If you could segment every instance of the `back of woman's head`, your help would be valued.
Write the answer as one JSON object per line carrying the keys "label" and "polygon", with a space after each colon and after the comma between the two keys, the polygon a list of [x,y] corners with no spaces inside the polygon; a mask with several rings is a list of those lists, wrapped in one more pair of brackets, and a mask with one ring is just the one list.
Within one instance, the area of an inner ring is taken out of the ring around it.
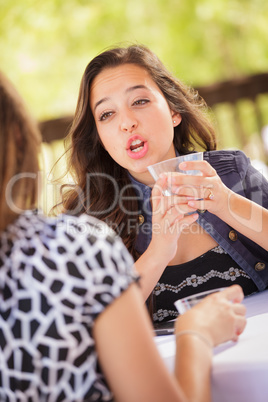
{"label": "back of woman's head", "polygon": [[0,230],[3,230],[10,223],[11,223],[20,212],[26,209],[31,208],[35,205],[37,194],[38,154],[41,141],[40,133],[37,126],[28,113],[23,101],[10,81],[0,71]]}

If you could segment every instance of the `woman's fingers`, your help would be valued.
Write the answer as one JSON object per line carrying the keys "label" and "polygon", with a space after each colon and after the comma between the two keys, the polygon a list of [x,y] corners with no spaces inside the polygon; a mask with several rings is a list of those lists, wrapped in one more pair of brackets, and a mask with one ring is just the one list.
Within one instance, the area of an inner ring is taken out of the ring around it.
{"label": "woman's fingers", "polygon": [[246,322],[247,323],[245,315],[241,314],[236,314],[235,325],[234,335],[232,339],[233,341],[237,341],[239,336],[240,335],[242,334],[246,326]]}
{"label": "woman's fingers", "polygon": [[180,200],[174,199],[172,203],[172,200],[163,200],[163,203],[161,204],[162,208],[162,214],[165,215],[171,213],[171,212],[179,214],[183,214],[183,215],[195,212],[195,210],[197,209],[193,208],[187,204],[187,199],[185,203],[181,203],[182,200]]}
{"label": "woman's fingers", "polygon": [[220,294],[228,300],[233,302],[234,303],[240,303],[244,298],[244,294],[242,289],[241,286],[237,285],[232,285],[232,286],[225,288]]}
{"label": "woman's fingers", "polygon": [[233,309],[234,313],[238,315],[245,316],[246,312],[246,308],[243,304],[239,303],[234,303],[233,305]]}
{"label": "woman's fingers", "polygon": [[198,219],[198,215],[195,211],[195,209],[188,205],[188,197],[172,196],[165,196],[163,193],[168,187],[167,177],[164,174],[155,184],[152,191],[152,197],[151,197],[153,213],[154,224],[156,224],[161,233],[166,233],[172,231],[172,236],[177,237],[182,231],[182,230],[190,225]]}
{"label": "woman's fingers", "polygon": [[159,179],[158,179],[153,188],[151,196],[152,207],[153,211],[156,210],[163,197],[163,192],[167,187],[167,177],[164,176]]}
{"label": "woman's fingers", "polygon": [[156,183],[153,188],[152,193],[151,199],[152,203],[152,208],[154,213],[159,213],[163,215],[171,212],[179,214],[186,214],[191,213],[196,210],[189,205],[188,206],[189,198],[187,197],[173,195],[169,196],[165,196],[163,193],[167,188],[167,177],[163,175]]}
{"label": "woman's fingers", "polygon": [[[163,218],[165,222],[164,226],[168,227],[169,228],[176,224],[180,230],[176,233],[181,233],[182,230],[198,219],[199,215],[196,213],[185,214],[185,211],[181,212],[181,208],[178,212],[178,206],[172,206],[166,213],[163,217]],[[188,213],[187,208],[186,211]]]}
{"label": "woman's fingers", "polygon": [[215,169],[206,161],[190,161],[188,162],[184,162],[179,165],[179,169],[188,171],[195,170],[200,170],[203,175],[194,175],[175,172],[167,175],[167,183],[171,188],[173,193],[180,195],[191,196],[195,198],[207,198],[208,191],[206,195],[205,192],[206,190],[213,187],[215,183],[215,179],[218,180],[219,178]]}
{"label": "woman's fingers", "polygon": [[172,193],[176,195],[181,197],[188,198],[188,201],[192,199],[196,200],[200,199],[205,198],[206,194],[204,193],[207,192],[208,194],[208,189],[212,188],[212,186],[210,185],[206,187],[199,185],[188,184],[190,183],[186,184],[178,185],[174,186],[174,184],[171,188]]}
{"label": "woman's fingers", "polygon": [[223,212],[228,210],[228,201],[232,192],[223,183],[214,168],[205,161],[193,161],[191,162],[186,162],[187,170],[201,170],[203,175],[202,176],[185,174],[176,172],[171,174],[166,175],[166,185],[170,188],[172,193],[184,198],[188,198],[188,206],[196,210],[207,210],[217,215],[222,214]]}
{"label": "woman's fingers", "polygon": [[246,316],[245,318],[246,311],[246,307],[240,302],[243,300],[244,296],[242,289],[239,285],[233,285],[233,286],[226,288],[222,293],[222,295],[226,297],[229,302],[231,302],[231,307],[234,314],[234,335],[232,339],[233,341],[237,341],[239,336],[244,330],[246,326]]}
{"label": "woman's fingers", "polygon": [[238,318],[236,321],[236,326],[235,333],[231,340],[235,342],[238,341],[239,337],[243,332],[246,326],[246,319],[244,316],[243,318],[241,317],[240,321]]}
{"label": "woman's fingers", "polygon": [[198,213],[194,213],[189,215],[184,215],[182,219],[178,220],[177,218],[175,222],[178,226],[181,233],[182,232],[184,228],[188,227],[189,226],[198,219],[199,216]]}
{"label": "woman's fingers", "polygon": [[203,176],[213,177],[216,173],[215,169],[206,161],[204,160],[202,161],[191,161],[183,162],[179,164],[179,169],[187,171],[194,170],[199,170],[202,172]]}
{"label": "woman's fingers", "polygon": [[242,288],[238,285],[233,285],[223,290],[219,295],[225,298],[229,303],[229,307],[232,313],[233,317],[233,333],[232,340],[237,341],[239,336],[244,330],[246,326],[246,316],[245,318],[246,311],[246,307],[241,303],[244,297]]}
{"label": "woman's fingers", "polygon": [[245,306],[239,303],[234,303],[232,306],[233,311],[235,315],[235,322],[234,335],[233,339],[235,342],[238,338],[240,334],[241,335],[244,330],[246,326],[246,318],[245,313],[246,315],[246,310]]}
{"label": "woman's fingers", "polygon": [[177,331],[190,330],[196,331],[202,334],[211,341],[214,346],[219,345],[220,343],[232,340],[236,341],[241,333],[243,332],[246,325],[245,307],[239,302],[243,300],[243,292],[240,286],[234,285],[219,292],[214,293],[206,297],[194,307],[178,318],[176,326]]}
{"label": "woman's fingers", "polygon": [[[188,163],[196,164],[204,163],[205,168],[202,169],[212,176],[201,176],[188,175],[180,173],[172,173],[162,174],[160,178],[156,183],[153,189],[152,196],[153,209],[156,210],[160,203],[162,198],[166,199],[166,204],[170,203],[170,205],[184,204],[188,204],[188,207],[193,209],[188,209],[182,212],[187,213],[197,209],[206,209],[211,210],[219,208],[218,203],[222,198],[218,196],[223,193],[222,190],[223,185],[220,179],[214,170],[206,161],[199,162],[195,161]],[[163,195],[166,190],[173,195],[170,197]],[[212,177],[213,170],[215,173]],[[163,206],[163,201],[160,205]],[[174,195],[179,198],[176,199]]]}

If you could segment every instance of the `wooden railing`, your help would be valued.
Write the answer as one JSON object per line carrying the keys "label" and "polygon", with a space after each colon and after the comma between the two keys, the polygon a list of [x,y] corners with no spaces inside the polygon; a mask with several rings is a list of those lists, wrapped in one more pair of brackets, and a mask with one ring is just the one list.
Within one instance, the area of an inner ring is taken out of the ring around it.
{"label": "wooden railing", "polygon": [[[233,133],[237,134],[241,149],[245,147],[254,131],[261,136],[263,129],[268,123],[268,73],[263,73],[220,82],[206,86],[196,88],[201,96],[202,96],[215,115],[218,128],[218,133],[224,144],[224,135],[223,128],[219,116],[220,106],[224,105],[229,106],[229,119],[228,124]],[[251,113],[251,125],[243,112],[243,108],[247,102],[247,108]],[[264,93],[266,98],[264,103]]]}
{"label": "wooden railing", "polygon": [[42,134],[43,142],[50,143],[57,140],[61,140],[65,138],[68,133],[70,126],[71,126],[73,117],[71,116],[65,116],[63,117],[42,121],[38,124]]}

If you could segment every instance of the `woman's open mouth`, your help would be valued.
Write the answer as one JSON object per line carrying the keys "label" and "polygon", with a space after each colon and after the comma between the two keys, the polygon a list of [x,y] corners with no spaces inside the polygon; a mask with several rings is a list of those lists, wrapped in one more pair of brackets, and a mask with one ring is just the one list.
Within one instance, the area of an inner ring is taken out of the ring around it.
{"label": "woman's open mouth", "polygon": [[131,136],[133,137],[129,138],[127,146],[127,150],[128,156],[129,156],[133,159],[137,159],[141,158],[146,154],[148,150],[148,146],[147,141],[144,141],[141,137],[137,136]]}
{"label": "woman's open mouth", "polygon": [[130,148],[130,150],[133,152],[137,152],[141,151],[144,146],[144,142],[140,140],[135,140],[131,143]]}

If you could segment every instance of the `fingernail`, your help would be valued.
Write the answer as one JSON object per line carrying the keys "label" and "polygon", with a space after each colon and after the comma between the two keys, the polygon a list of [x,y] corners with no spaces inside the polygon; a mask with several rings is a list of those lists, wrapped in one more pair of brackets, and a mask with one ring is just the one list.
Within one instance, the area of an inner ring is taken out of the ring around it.
{"label": "fingernail", "polygon": [[194,207],[195,205],[196,204],[192,201],[189,201],[188,204],[189,206]]}
{"label": "fingernail", "polygon": [[179,168],[184,169],[188,166],[187,165],[186,162],[182,162],[181,164],[180,162]]}

